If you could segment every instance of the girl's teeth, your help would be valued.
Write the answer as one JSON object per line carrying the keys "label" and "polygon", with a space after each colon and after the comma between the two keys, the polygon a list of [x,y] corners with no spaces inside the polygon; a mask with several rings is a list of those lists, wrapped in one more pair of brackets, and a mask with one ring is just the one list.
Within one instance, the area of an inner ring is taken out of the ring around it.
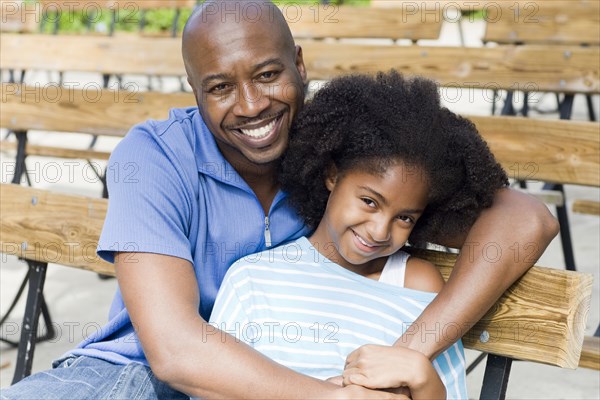
{"label": "girl's teeth", "polygon": [[240,129],[241,132],[245,135],[250,136],[254,138],[260,138],[266,136],[274,127],[276,120],[273,120],[272,122],[265,126],[260,128],[254,129]]}
{"label": "girl's teeth", "polygon": [[364,245],[368,247],[375,247],[371,245],[370,245],[363,240],[360,236],[356,235],[356,236],[359,241],[360,242]]}

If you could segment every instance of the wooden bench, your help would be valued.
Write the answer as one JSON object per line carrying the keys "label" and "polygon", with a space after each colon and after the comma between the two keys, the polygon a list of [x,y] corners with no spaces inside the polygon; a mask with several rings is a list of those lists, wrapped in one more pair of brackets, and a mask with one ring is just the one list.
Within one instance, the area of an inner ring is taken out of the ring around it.
{"label": "wooden bench", "polygon": [[[560,93],[600,93],[600,82],[597,72],[600,68],[600,52],[598,48],[576,49],[540,46],[504,46],[497,48],[468,48],[405,46],[397,45],[396,39],[403,38],[416,42],[421,39],[436,39],[439,35],[442,19],[440,14],[416,11],[414,2],[411,7],[403,6],[388,9],[342,6],[315,6],[282,5],[282,9],[296,38],[304,48],[304,56],[310,79],[323,80],[349,73],[369,73],[394,68],[403,73],[421,75],[437,80],[443,87],[463,89],[470,92],[479,89],[531,90]],[[180,39],[164,38],[144,38],[137,35],[113,37],[89,37],[42,35],[5,35],[0,36],[0,65],[5,69],[93,72],[104,75],[186,76],[180,52]],[[31,144],[29,154],[59,156],[70,158],[78,155],[70,149],[64,151]],[[105,159],[109,154],[85,150],[78,156]],[[131,3],[137,7],[150,7],[154,1]],[[113,2],[106,0],[94,5],[115,7]],[[167,5],[181,6],[190,2],[174,0]],[[19,134],[36,127],[21,124]],[[7,150],[20,145],[3,143],[2,147]],[[3,104],[6,115],[13,113]],[[86,0],[78,5],[86,7]],[[68,10],[73,5],[63,5]]]}
{"label": "wooden bench", "polygon": [[600,45],[600,37],[597,32],[600,25],[600,2],[587,0],[545,0],[532,2],[520,0],[516,1],[496,1],[493,10],[486,18],[487,22],[484,41],[489,42],[521,44],[569,44],[577,46],[581,45],[596,46]]}
{"label": "wooden bench", "polygon": [[[494,354],[488,361],[481,397],[490,398],[504,398],[512,358],[543,363],[565,368],[576,368],[579,363],[591,293],[592,275],[540,267],[534,267],[515,283],[477,324],[463,338],[466,347]],[[0,209],[3,217],[0,223],[0,249],[2,253],[18,256],[28,262],[32,277],[24,320],[14,381],[18,381],[30,373],[35,344],[35,335],[39,313],[39,301],[44,285],[44,279],[48,262],[109,274],[114,274],[113,266],[99,259],[95,251],[107,206],[107,200],[58,193],[9,184],[1,184]],[[448,278],[457,255],[428,251],[419,251],[419,255],[433,261]],[[463,334],[461,326],[444,327],[446,336]],[[499,365],[503,366],[502,379],[496,382]]]}

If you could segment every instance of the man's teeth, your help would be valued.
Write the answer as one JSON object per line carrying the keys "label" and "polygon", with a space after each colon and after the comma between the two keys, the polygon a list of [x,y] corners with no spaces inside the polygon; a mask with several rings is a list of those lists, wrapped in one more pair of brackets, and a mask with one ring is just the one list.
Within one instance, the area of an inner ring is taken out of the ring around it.
{"label": "man's teeth", "polygon": [[260,138],[266,136],[267,134],[271,132],[275,125],[276,121],[276,119],[274,119],[274,120],[265,126],[260,128],[254,129],[240,129],[241,132],[245,135],[250,136],[254,138]]}

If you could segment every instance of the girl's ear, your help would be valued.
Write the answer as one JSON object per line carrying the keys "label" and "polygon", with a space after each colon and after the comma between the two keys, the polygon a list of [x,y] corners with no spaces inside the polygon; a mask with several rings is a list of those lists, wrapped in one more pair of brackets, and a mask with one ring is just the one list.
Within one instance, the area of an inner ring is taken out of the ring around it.
{"label": "girl's ear", "polygon": [[335,164],[331,163],[329,167],[327,168],[325,182],[326,188],[331,192],[334,188],[337,182],[338,176],[337,168],[336,168]]}

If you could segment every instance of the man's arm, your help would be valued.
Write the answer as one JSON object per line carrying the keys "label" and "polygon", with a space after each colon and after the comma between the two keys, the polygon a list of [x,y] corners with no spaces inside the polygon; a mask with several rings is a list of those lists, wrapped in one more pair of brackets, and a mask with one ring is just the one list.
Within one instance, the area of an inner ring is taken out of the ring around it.
{"label": "man's arm", "polygon": [[495,196],[492,207],[483,211],[463,241],[450,241],[441,244],[453,247],[460,247],[461,251],[449,280],[443,289],[411,326],[395,344],[417,350],[433,359],[452,344],[454,338],[442,335],[443,327],[449,325],[462,327],[463,334],[477,322],[502,294],[513,283],[536,262],[558,231],[558,224],[545,205],[532,196],[510,189],[500,189]]}
{"label": "man's arm", "polygon": [[191,263],[180,258],[148,253],[118,253],[115,260],[117,276],[122,295],[152,370],[158,378],[178,390],[190,395],[205,398],[299,398],[399,398],[389,393],[373,391],[357,386],[341,387],[296,373],[276,363],[229,335],[216,331],[199,316],[199,295],[196,278]]}

